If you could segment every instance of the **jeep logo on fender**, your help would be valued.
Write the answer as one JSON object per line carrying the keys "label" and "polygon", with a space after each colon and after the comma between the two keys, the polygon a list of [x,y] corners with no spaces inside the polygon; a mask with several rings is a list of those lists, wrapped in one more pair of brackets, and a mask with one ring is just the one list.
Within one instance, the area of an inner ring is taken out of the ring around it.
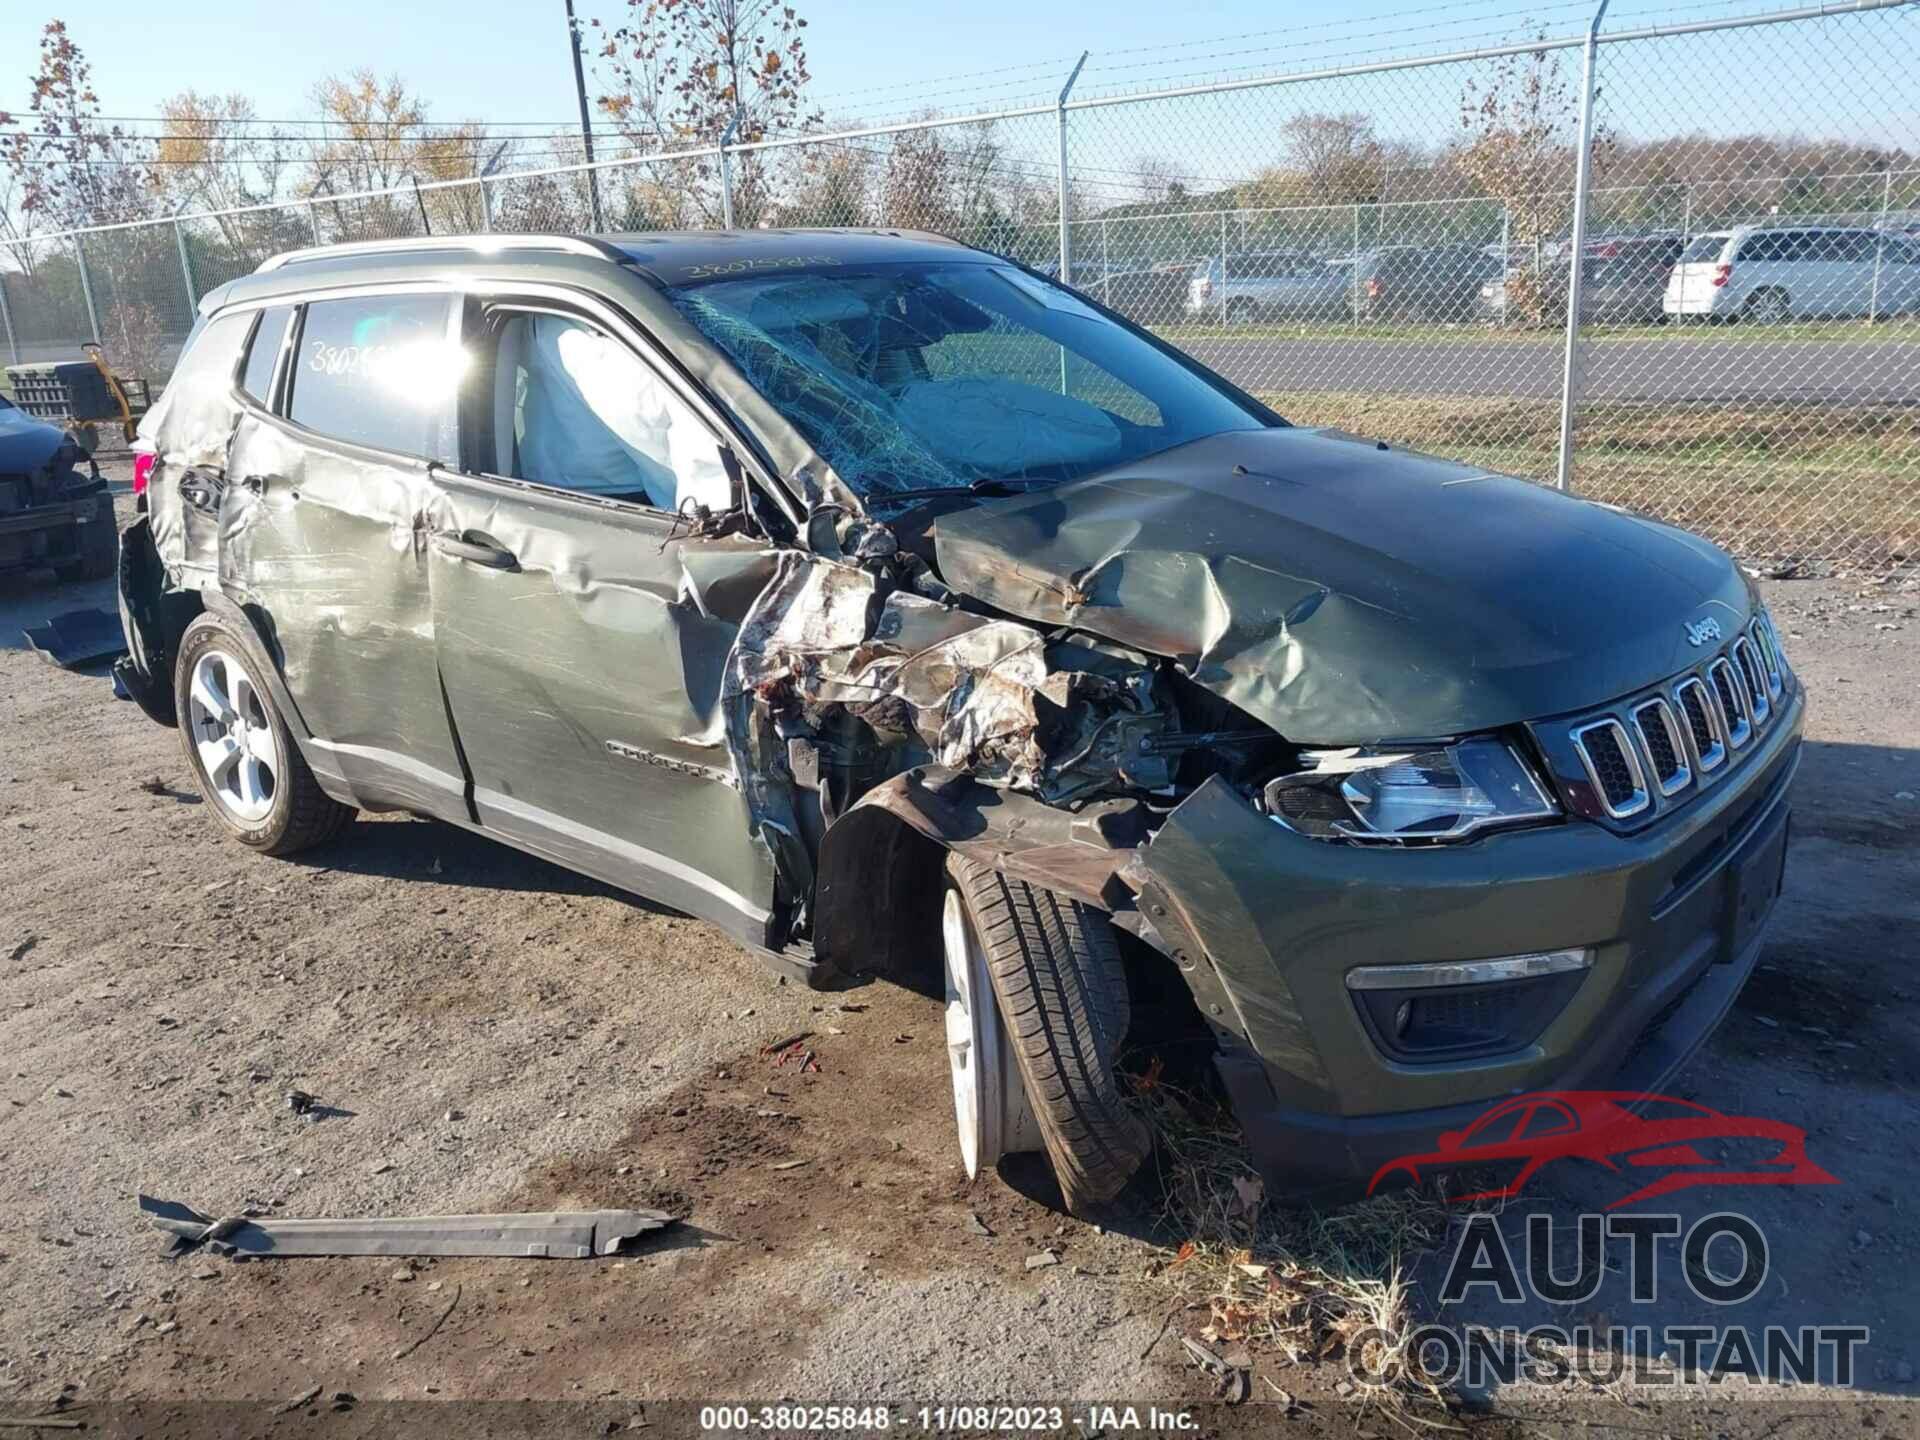
{"label": "jeep logo on fender", "polygon": [[1717,642],[1722,638],[1722,630],[1716,618],[1708,617],[1695,624],[1682,622],[1691,646],[1698,647],[1710,641]]}

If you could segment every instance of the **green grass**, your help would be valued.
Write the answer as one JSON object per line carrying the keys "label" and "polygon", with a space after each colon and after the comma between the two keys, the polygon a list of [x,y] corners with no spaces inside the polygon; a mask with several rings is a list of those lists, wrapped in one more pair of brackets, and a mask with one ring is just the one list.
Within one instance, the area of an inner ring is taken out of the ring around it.
{"label": "green grass", "polygon": [[[1832,558],[1864,566],[1886,566],[1920,555],[1920,411],[1896,406],[1599,404],[1582,407],[1576,434],[1574,489],[1581,495],[1645,513],[1709,536],[1745,558]],[[1554,475],[1559,421],[1558,403],[1469,397],[1409,397],[1337,392],[1264,393],[1261,398],[1295,423],[1331,426],[1504,473],[1545,481]]]}
{"label": "green grass", "polygon": [[[1317,322],[1289,324],[1209,325],[1170,324],[1149,327],[1162,338],[1182,347],[1198,341],[1243,340],[1360,341],[1378,343],[1418,343],[1557,345],[1564,339],[1560,328],[1501,327],[1472,321],[1458,324]],[[1776,326],[1679,324],[1585,325],[1581,339],[1600,344],[1649,341],[1674,344],[1803,342],[1878,344],[1920,342],[1920,317],[1905,316],[1869,326],[1865,321],[1802,322]]]}

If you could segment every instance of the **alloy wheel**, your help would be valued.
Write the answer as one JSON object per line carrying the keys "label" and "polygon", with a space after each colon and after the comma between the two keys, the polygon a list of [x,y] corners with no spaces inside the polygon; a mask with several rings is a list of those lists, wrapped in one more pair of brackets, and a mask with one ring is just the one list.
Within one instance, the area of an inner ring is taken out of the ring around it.
{"label": "alloy wheel", "polygon": [[957,891],[946,892],[942,922],[946,988],[945,1031],[960,1148],[969,1179],[994,1166],[1006,1155],[1041,1148],[1041,1138],[1019,1073],[1008,1053],[984,953]]}
{"label": "alloy wheel", "polygon": [[231,817],[247,825],[258,824],[270,814],[280,778],[281,756],[265,702],[242,665],[228,653],[217,649],[204,652],[194,664],[188,692],[192,739],[213,798]]}

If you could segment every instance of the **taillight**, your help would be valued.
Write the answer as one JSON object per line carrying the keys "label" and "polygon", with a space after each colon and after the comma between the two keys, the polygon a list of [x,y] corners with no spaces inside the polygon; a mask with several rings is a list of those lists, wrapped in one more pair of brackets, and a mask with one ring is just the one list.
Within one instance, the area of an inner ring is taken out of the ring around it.
{"label": "taillight", "polygon": [[1384,291],[1380,280],[1376,277],[1367,279],[1366,291],[1369,299],[1378,299]]}
{"label": "taillight", "polygon": [[1726,286],[1730,279],[1732,268],[1732,263],[1717,263],[1711,283],[1716,288]]}
{"label": "taillight", "polygon": [[136,453],[133,460],[132,483],[132,494],[137,497],[146,494],[156,462],[156,455],[152,453]]}

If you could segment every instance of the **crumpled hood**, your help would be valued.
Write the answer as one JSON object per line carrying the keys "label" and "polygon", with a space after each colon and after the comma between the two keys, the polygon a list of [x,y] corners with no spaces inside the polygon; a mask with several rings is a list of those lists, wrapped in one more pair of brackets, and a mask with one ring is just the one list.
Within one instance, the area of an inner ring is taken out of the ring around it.
{"label": "crumpled hood", "polygon": [[13,405],[0,406],[0,474],[32,474],[44,467],[59,449],[65,438],[62,430],[27,414]]}
{"label": "crumpled hood", "polygon": [[1042,624],[1069,625],[1174,660],[1196,681],[1299,743],[1335,745],[1467,733],[1584,709],[1637,689],[1699,660],[1685,627],[1712,614],[1728,637],[1749,618],[1751,588],[1727,556],[1701,538],[1526,482],[1328,432],[1297,428],[1222,434],[1055,488],[986,501],[935,522],[937,566],[948,585],[978,601]]}

